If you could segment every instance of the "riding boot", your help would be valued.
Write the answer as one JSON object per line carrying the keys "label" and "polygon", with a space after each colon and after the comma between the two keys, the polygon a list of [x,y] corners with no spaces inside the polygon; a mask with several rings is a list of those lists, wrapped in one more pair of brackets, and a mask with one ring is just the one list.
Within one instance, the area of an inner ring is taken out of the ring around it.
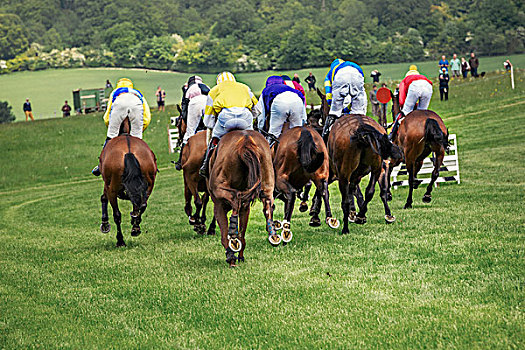
{"label": "riding boot", "polygon": [[335,121],[338,117],[337,116],[333,114],[329,114],[326,119],[325,126],[324,124],[322,135],[321,135],[326,144],[328,137],[331,127]]}
{"label": "riding boot", "polygon": [[203,177],[208,178],[209,174],[209,169],[208,171],[209,166],[209,162],[214,149],[217,147],[218,140],[217,138],[213,138],[208,146],[206,153],[205,158],[201,167],[199,170],[199,175]]}
{"label": "riding boot", "polygon": [[181,162],[182,154],[185,145],[184,142],[181,146],[179,154],[179,156],[178,160],[174,163],[175,165],[176,170],[180,171],[182,168]]}
{"label": "riding boot", "polygon": [[[97,165],[93,168],[92,173],[95,176],[100,176],[101,174],[99,167],[99,165]],[[103,146],[103,150],[104,149],[108,141],[112,139],[108,137],[107,137]]]}

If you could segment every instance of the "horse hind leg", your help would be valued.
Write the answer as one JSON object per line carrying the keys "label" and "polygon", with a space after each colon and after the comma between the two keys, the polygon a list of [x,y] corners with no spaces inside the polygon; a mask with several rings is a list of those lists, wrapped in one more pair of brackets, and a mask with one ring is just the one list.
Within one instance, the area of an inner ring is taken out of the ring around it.
{"label": "horse hind leg", "polygon": [[309,215],[311,216],[310,223],[309,221],[309,226],[313,227],[317,227],[321,226],[321,221],[319,217],[320,209],[321,208],[322,194],[320,190],[316,186],[316,191],[313,198],[312,203],[312,204]]}
{"label": "horse hind leg", "polygon": [[140,224],[142,220],[141,217],[143,211],[141,210],[142,206],[140,206],[133,204],[133,210],[134,211],[130,212],[132,228],[131,233],[131,235],[135,237],[140,235],[141,233]]}
{"label": "horse hind leg", "polygon": [[329,226],[329,227],[333,229],[337,229],[340,225],[340,223],[338,219],[332,216],[331,208],[329,200],[329,197],[328,182],[322,179],[321,183],[321,187],[322,195],[325,206],[326,222]]}
{"label": "horse hind leg", "polygon": [[220,229],[221,233],[221,243],[225,249],[226,257],[226,261],[229,265],[231,267],[235,266],[235,260],[236,260],[234,251],[229,247],[228,233],[229,229],[228,228],[228,219],[226,213],[227,213],[222,203],[217,202],[214,207],[214,214]]}
{"label": "horse hind leg", "polygon": [[301,212],[305,212],[308,210],[308,206],[307,202],[309,198],[309,193],[312,186],[312,182],[308,182],[304,187],[303,191],[299,197],[300,197],[301,201],[299,208],[300,213]]}
{"label": "horse hind leg", "polygon": [[407,169],[409,177],[409,194],[408,192],[407,200],[404,206],[404,209],[407,209],[412,208],[413,198],[412,199],[413,194],[414,184],[414,166],[412,163],[411,165],[407,165]]}
{"label": "horse hind leg", "polygon": [[276,233],[275,226],[273,220],[273,214],[274,206],[272,202],[269,198],[262,198],[263,206],[263,213],[265,217],[266,221],[266,228],[268,235],[268,239],[271,245],[275,247],[279,245],[282,241],[282,237]]}
{"label": "horse hind leg", "polygon": [[245,261],[244,252],[246,245],[245,237],[250,211],[250,207],[248,204],[248,206],[241,208],[239,215],[239,238],[241,242],[242,246],[242,247],[238,254],[237,260],[243,262]]}
{"label": "horse hind leg", "polygon": [[296,191],[292,188],[288,194],[287,193],[286,200],[284,210],[284,219],[282,225],[282,231],[281,235],[282,239],[284,245],[288,243],[292,240],[293,235],[291,229],[291,219],[293,211],[296,198]]}
{"label": "horse hind leg", "polygon": [[107,233],[109,232],[111,227],[109,223],[108,208],[108,201],[107,197],[104,193],[101,197],[102,215],[100,229],[102,233]]}
{"label": "horse hind leg", "polygon": [[425,195],[423,197],[422,201],[425,203],[430,203],[431,201],[431,193],[433,189],[433,186],[439,175],[439,170],[443,162],[444,156],[444,152],[440,152],[437,156],[434,157],[434,167],[431,178],[431,181],[427,187]]}
{"label": "horse hind leg", "polygon": [[111,194],[108,199],[112,207],[113,213],[113,218],[115,223],[117,227],[117,236],[116,234],[117,242],[117,247],[127,246],[126,245],[124,241],[121,229],[121,213],[118,206],[118,201],[116,193],[111,193]]}

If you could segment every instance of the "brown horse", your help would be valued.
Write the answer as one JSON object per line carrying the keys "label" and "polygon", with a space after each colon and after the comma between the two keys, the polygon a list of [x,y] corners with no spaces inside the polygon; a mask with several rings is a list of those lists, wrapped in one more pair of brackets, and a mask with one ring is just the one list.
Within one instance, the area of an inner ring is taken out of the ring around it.
{"label": "brown horse", "polygon": [[[214,205],[214,211],[221,233],[221,242],[226,251],[226,261],[232,268],[237,260],[244,261],[245,237],[250,211],[250,204],[258,197],[262,202],[269,242],[273,245],[280,245],[281,237],[276,233],[273,221],[273,193],[275,181],[271,155],[268,143],[260,133],[252,130],[233,130],[223,136],[210,160],[208,186]],[[227,213],[231,210],[232,212],[228,225]],[[237,258],[234,252],[239,252]]]}
{"label": "brown horse", "polygon": [[[184,210],[189,219],[190,225],[194,225],[194,230],[200,234],[204,234],[206,231],[205,221],[206,223],[206,209],[209,199],[209,195],[205,179],[199,175],[199,169],[205,156],[206,148],[206,132],[202,131],[189,138],[187,145],[184,147],[181,159],[184,182],[185,206]],[[208,230],[207,234],[211,235],[215,234],[215,226],[216,228],[215,218],[213,218]],[[192,209],[191,202],[193,196],[196,212],[192,215]],[[202,197],[198,194],[201,192],[203,193]]]}
{"label": "brown horse", "polygon": [[[439,115],[432,111],[428,110],[414,110],[407,115],[400,123],[397,134],[398,135],[394,135],[394,143],[403,149],[404,159],[409,177],[409,192],[404,209],[411,208],[413,201],[412,197],[413,189],[417,189],[422,181],[417,179],[417,175],[422,166],[424,160],[432,151],[434,154],[433,161],[434,165],[434,169],[431,177],[431,181],[428,185],[422,200],[428,204],[431,200],[431,193],[435,182],[439,174],[439,170],[443,162],[444,156],[449,147],[448,136],[448,130]],[[388,163],[385,174],[386,178],[385,181],[390,185],[390,175],[394,167],[401,163],[401,158],[400,160]],[[393,109],[392,107],[393,116],[397,116],[400,110],[399,101],[399,96],[392,94]]]}
{"label": "brown horse", "polygon": [[102,233],[108,233],[110,229],[108,214],[108,200],[112,207],[114,221],[117,226],[117,246],[125,246],[121,229],[121,214],[118,207],[118,198],[132,201],[133,209],[131,213],[132,236],[137,236],[141,233],[140,226],[142,213],[146,210],[148,198],[152,192],[157,171],[157,167],[155,155],[143,140],[125,134],[109,140],[99,158],[99,166],[104,182],[104,191],[101,197],[102,209],[102,222],[100,228]]}
{"label": "brown horse", "polygon": [[[319,133],[308,125],[285,130],[281,135],[278,143],[274,148],[274,158],[273,163],[276,175],[276,183],[275,188],[276,198],[280,198],[285,202],[284,213],[284,219],[282,223],[282,239],[286,243],[292,240],[291,219],[297,192],[311,181],[316,185],[316,197],[323,198],[325,204],[326,222],[332,229],[340,226],[338,220],[332,216],[329,200],[328,182],[329,178],[329,170],[328,153],[324,142]],[[319,226],[320,200],[317,205],[312,205],[312,218],[310,222],[311,226]],[[281,224],[276,221],[276,227],[281,227]]]}
{"label": "brown horse", "polygon": [[[367,205],[373,197],[376,183],[381,175],[383,160],[391,157],[397,159],[402,157],[401,150],[390,142],[384,128],[371,118],[363,115],[344,115],[334,123],[328,139],[328,149],[330,157],[330,164],[339,182],[339,187],[342,197],[342,208],[344,217],[343,234],[349,233],[348,225],[349,219],[358,224],[366,224]],[[359,214],[355,214],[354,194],[362,178],[370,173],[369,183],[366,189],[364,202],[359,205]],[[381,197],[385,210],[385,219],[387,223],[395,222],[395,217],[391,215],[387,199],[387,189],[386,184],[380,184]]]}

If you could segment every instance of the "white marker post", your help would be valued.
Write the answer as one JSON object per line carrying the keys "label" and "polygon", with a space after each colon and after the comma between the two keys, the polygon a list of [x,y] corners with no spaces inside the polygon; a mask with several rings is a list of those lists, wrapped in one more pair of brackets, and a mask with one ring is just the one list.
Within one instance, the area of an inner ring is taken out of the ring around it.
{"label": "white marker post", "polygon": [[511,86],[513,90],[515,88],[514,81],[513,66],[511,63]]}

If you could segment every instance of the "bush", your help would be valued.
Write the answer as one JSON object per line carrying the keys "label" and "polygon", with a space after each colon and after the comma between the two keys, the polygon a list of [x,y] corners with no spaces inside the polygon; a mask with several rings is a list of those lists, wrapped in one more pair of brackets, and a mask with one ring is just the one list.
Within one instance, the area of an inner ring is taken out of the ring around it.
{"label": "bush", "polygon": [[7,103],[9,102],[0,101],[0,124],[7,123],[9,123],[15,120],[15,116],[12,112],[12,107]]}

